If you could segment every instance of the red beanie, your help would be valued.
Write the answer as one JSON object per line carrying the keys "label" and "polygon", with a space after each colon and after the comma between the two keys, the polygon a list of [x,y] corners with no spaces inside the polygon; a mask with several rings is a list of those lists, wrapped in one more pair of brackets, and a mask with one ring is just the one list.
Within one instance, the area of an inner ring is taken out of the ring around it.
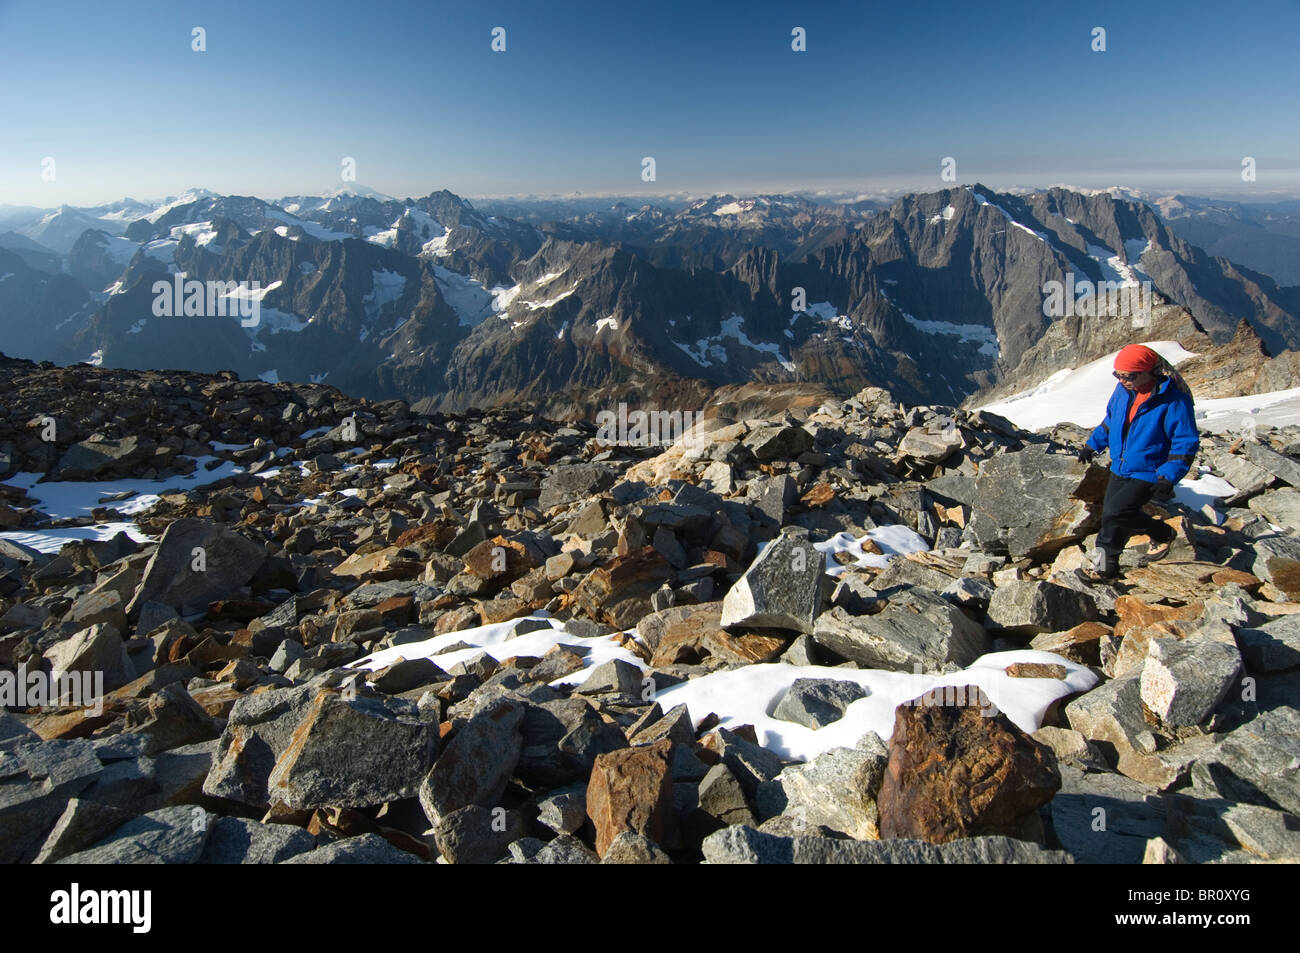
{"label": "red beanie", "polygon": [[1127,373],[1150,371],[1159,365],[1161,359],[1157,352],[1144,345],[1133,344],[1124,347],[1118,353],[1115,359],[1114,366],[1115,370]]}

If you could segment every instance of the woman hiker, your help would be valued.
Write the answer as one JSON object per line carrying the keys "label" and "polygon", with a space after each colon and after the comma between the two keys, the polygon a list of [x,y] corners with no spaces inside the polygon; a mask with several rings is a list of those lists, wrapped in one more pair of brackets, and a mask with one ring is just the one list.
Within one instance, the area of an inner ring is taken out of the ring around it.
{"label": "woman hiker", "polygon": [[1095,577],[1112,580],[1119,575],[1118,559],[1130,534],[1137,529],[1153,539],[1142,566],[1165,556],[1176,535],[1172,528],[1142,512],[1142,506],[1150,500],[1165,504],[1172,498],[1175,485],[1187,474],[1199,449],[1199,435],[1195,424],[1193,398],[1186,384],[1170,364],[1153,349],[1135,343],[1120,350],[1114,362],[1114,375],[1119,382],[1110,398],[1103,422],[1095,429],[1078,453],[1080,461],[1089,464],[1096,453],[1110,449],[1110,476],[1105,495],[1095,557]]}

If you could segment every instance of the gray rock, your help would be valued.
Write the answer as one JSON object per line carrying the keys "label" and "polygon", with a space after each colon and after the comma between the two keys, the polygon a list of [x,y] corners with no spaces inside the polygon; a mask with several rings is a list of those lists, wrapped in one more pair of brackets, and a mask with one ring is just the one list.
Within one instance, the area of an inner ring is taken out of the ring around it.
{"label": "gray rock", "polygon": [[796,723],[815,730],[842,718],[848,706],[853,702],[869,695],[869,690],[855,682],[845,680],[800,678],[795,680],[777,705],[772,714],[775,718]]}
{"label": "gray rock", "polygon": [[639,667],[621,659],[614,659],[594,667],[585,680],[574,691],[579,694],[590,695],[613,693],[640,695],[643,689],[644,675]]}
{"label": "gray rock", "polygon": [[1053,583],[1033,580],[1022,580],[998,587],[993,593],[987,610],[988,618],[999,627],[1024,635],[1036,635],[1046,632],[1066,630],[1082,622],[1097,620],[1097,604],[1086,594]]}
{"label": "gray rock", "polygon": [[878,839],[879,814],[876,802],[889,760],[888,746],[873,732],[869,732],[852,748],[832,748],[805,764],[784,768],[778,779],[785,795],[783,813],[811,826],[820,825],[858,839]]}
{"label": "gray rock", "polygon": [[1224,501],[1229,505],[1235,505],[1238,501],[1246,499],[1272,483],[1274,479],[1273,475],[1263,468],[1241,456],[1225,453],[1212,453],[1210,457],[1214,470],[1238,491]]}
{"label": "gray rock", "polygon": [[88,439],[73,445],[62,455],[47,479],[62,481],[93,481],[104,471],[142,458],[149,450],[141,444],[137,436],[128,436],[121,439]]}
{"label": "gray rock", "polygon": [[723,598],[721,623],[724,627],[739,626],[771,627],[806,633],[812,632],[821,604],[825,555],[806,541],[789,535],[782,535],[770,543]]}
{"label": "gray rock", "polygon": [[787,511],[799,497],[795,481],[785,473],[769,477],[756,478],[750,481],[747,490],[747,500],[778,526],[785,525]]}
{"label": "gray rock", "polygon": [[148,813],[126,823],[93,847],[68,856],[56,862],[60,864],[190,864],[196,862],[202,853],[209,831],[206,815],[201,808],[190,806],[172,806]]}
{"label": "gray rock", "polygon": [[774,779],[780,774],[783,767],[779,758],[772,752],[755,744],[727,729],[719,729],[708,736],[708,745],[720,756],[721,762],[729,768],[740,784],[747,798],[753,800],[760,783]]}
{"label": "gray rock", "polygon": [[347,838],[317,849],[297,854],[280,863],[286,864],[415,864],[424,863],[418,857],[394,846],[378,834],[364,833],[357,836]]}
{"label": "gray rock", "polygon": [[89,627],[56,644],[45,652],[45,657],[54,672],[83,672],[95,674],[97,682],[99,673],[103,674],[103,690],[107,692],[123,686],[135,678],[135,672],[119,630],[105,622]]}
{"label": "gray rock", "polygon": [[1300,538],[1292,536],[1275,536],[1261,536],[1254,540],[1254,558],[1250,571],[1257,577],[1273,584],[1290,596],[1300,596],[1300,586],[1296,585],[1300,577]]}
{"label": "gray rock", "polygon": [[20,719],[0,708],[0,752],[11,751],[20,744],[40,742],[40,737],[23,723]]}
{"label": "gray rock", "polygon": [[1247,501],[1247,506],[1252,510],[1261,514],[1273,524],[1294,530],[1300,530],[1300,490],[1289,487],[1268,491]]}
{"label": "gray rock", "polygon": [[468,719],[439,756],[419,787],[420,802],[431,824],[436,827],[444,816],[457,809],[474,804],[489,807],[496,805],[515,771],[522,748],[521,726],[524,719],[526,706],[521,702],[502,697],[494,699]]}
{"label": "gray rock", "polygon": [[710,768],[698,786],[698,808],[726,825],[739,824],[755,825],[756,821],[739,782],[723,762]]}
{"label": "gray rock", "polygon": [[144,712],[136,716],[139,720],[128,729],[130,733],[144,735],[148,740],[144,749],[145,754],[150,755],[175,748],[216,738],[220,732],[216,723],[178,681],[166,685],[150,696]]}
{"label": "gray rock", "polygon": [[1236,632],[1236,639],[1248,669],[1255,673],[1280,671],[1300,666],[1300,615],[1283,615],[1265,623],[1256,628],[1239,628]]}
{"label": "gray rock", "polygon": [[912,427],[898,444],[898,454],[924,464],[940,463],[965,445],[965,438],[960,428],[954,427],[936,432],[932,432],[925,427]]}
{"label": "gray rock", "polygon": [[1300,464],[1253,440],[1246,440],[1242,448],[1247,458],[1253,463],[1293,487],[1300,487]]}
{"label": "gray rock", "polygon": [[853,617],[837,606],[817,617],[813,638],[818,644],[863,667],[912,672],[919,665],[924,672],[943,671],[948,663],[964,667],[991,649],[991,642],[983,627],[939,595],[923,589],[908,589],[893,595],[885,609],[874,615]]}
{"label": "gray rock", "polygon": [[1241,672],[1241,656],[1235,645],[1204,638],[1191,637],[1185,640],[1160,638],[1151,640],[1140,676],[1140,695],[1145,706],[1168,726],[1191,726],[1203,723],[1223,699]]}
{"label": "gray rock", "polygon": [[316,839],[304,829],[288,824],[265,824],[241,817],[220,817],[212,821],[206,844],[197,862],[203,864],[274,864],[315,849],[317,845]]}
{"label": "gray rock", "polygon": [[550,842],[525,862],[531,864],[593,864],[600,863],[600,857],[577,838],[569,835],[561,835]]}
{"label": "gray rock", "polygon": [[588,778],[597,755],[627,747],[627,740],[617,725],[606,722],[594,708],[581,698],[572,697],[528,705],[521,727],[522,744],[515,771],[524,783],[544,787],[553,787]]}
{"label": "gray rock", "polygon": [[1238,843],[1247,851],[1268,860],[1300,860],[1300,818],[1292,814],[1256,805],[1232,804],[1227,806],[1223,814],[1223,820]]}
{"label": "gray rock", "polygon": [[437,726],[422,718],[415,704],[398,698],[348,697],[333,691],[323,691],[316,696],[268,778],[269,797],[297,810],[334,805],[364,807],[415,796],[436,755],[438,744]]}
{"label": "gray rock", "polygon": [[1073,765],[1061,764],[1062,787],[1048,806],[1056,839],[1080,863],[1134,864],[1142,862],[1148,840],[1164,833],[1165,813],[1158,799],[1152,796],[1152,789],[1122,775],[1109,773],[1086,773]]}
{"label": "gray rock", "polygon": [[492,864],[506,856],[509,844],[523,836],[523,823],[518,811],[510,811],[500,807],[490,808],[474,804],[447,813],[434,828],[434,835],[439,853],[447,862],[455,864]]}
{"label": "gray rock", "polygon": [[577,785],[570,789],[555,792],[538,803],[538,822],[559,834],[576,834],[586,822],[586,785]]}
{"label": "gray rock", "polygon": [[90,786],[103,772],[104,768],[94,754],[94,747],[87,739],[22,742],[9,751],[0,755],[0,864],[28,862],[33,859],[65,809],[67,802]]}
{"label": "gray rock", "polygon": [[1230,732],[1215,736],[1218,743],[1202,754],[1192,769],[1194,779],[1200,772],[1223,797],[1236,802],[1260,804],[1300,815],[1300,732],[1300,709],[1286,706],[1279,706],[1263,712]]}
{"label": "gray rock", "polygon": [[1093,742],[1112,765],[1127,754],[1149,755],[1155,753],[1157,746],[1154,734],[1142,715],[1140,678],[1137,673],[1106,681],[1069,703],[1064,710],[1071,727]]}
{"label": "gray rock", "polygon": [[637,832],[626,830],[617,834],[606,850],[606,852],[600,863],[607,864],[672,864],[671,859],[661,848],[648,838]]}
{"label": "gray rock", "polygon": [[1105,470],[1080,464],[1073,456],[1051,452],[1046,445],[1030,445],[1017,452],[996,455],[980,464],[972,498],[960,500],[973,508],[967,530],[979,549],[998,553],[1003,546],[1012,560],[1027,556],[1046,558],[1071,542],[1078,542],[1099,527],[1101,501],[1105,490]]}
{"label": "gray rock", "polygon": [[269,667],[273,672],[285,673],[294,663],[307,657],[307,651],[301,642],[294,639],[285,639],[279,645],[269,662]]}
{"label": "gray rock", "polygon": [[916,864],[1023,863],[1048,864],[1071,863],[1071,858],[1065,852],[1044,850],[1032,844],[1001,836],[988,836],[962,839],[938,846],[915,840],[861,841],[816,836],[786,837],[762,833],[746,826],[732,826],[709,835],[702,844],[705,862],[711,864]]}
{"label": "gray rock", "polygon": [[964,576],[954,580],[941,591],[943,595],[960,606],[978,609],[982,609],[987,607],[994,593],[994,587],[989,580],[974,576]]}
{"label": "gray rock", "polygon": [[38,864],[52,863],[96,844],[134,818],[133,813],[114,806],[83,798],[72,798],[46,839],[38,854],[32,862]]}
{"label": "gray rock", "polygon": [[586,499],[612,486],[615,480],[614,471],[603,465],[588,463],[558,465],[552,468],[540,485],[540,494],[537,501],[538,508],[544,511],[558,505]]}
{"label": "gray rock", "polygon": [[793,459],[813,447],[813,437],[805,428],[797,426],[760,426],[746,435],[742,442],[753,454],[755,459],[760,463],[778,459]]}
{"label": "gray rock", "polygon": [[[142,579],[127,609],[128,614],[133,614],[148,601],[159,601],[184,613],[204,610],[211,601],[227,597],[255,574],[267,557],[265,549],[222,524],[195,518],[181,518],[168,525],[144,571]],[[202,549],[202,563],[196,563],[198,549]],[[195,566],[202,565],[202,572]]]}
{"label": "gray rock", "polygon": [[309,685],[241,696],[236,702],[220,739],[214,764],[203,786],[203,792],[209,796],[220,797],[263,809],[269,806],[268,781],[278,759],[289,746],[292,736],[317,694],[317,690]]}
{"label": "gray rock", "polygon": [[83,628],[102,623],[109,625],[121,632],[126,630],[127,621],[122,594],[110,589],[90,592],[76,600],[64,617],[64,621]]}
{"label": "gray rock", "polygon": [[396,695],[437,682],[446,680],[451,677],[428,658],[402,659],[394,663],[372,679],[372,684],[377,690],[386,694]]}

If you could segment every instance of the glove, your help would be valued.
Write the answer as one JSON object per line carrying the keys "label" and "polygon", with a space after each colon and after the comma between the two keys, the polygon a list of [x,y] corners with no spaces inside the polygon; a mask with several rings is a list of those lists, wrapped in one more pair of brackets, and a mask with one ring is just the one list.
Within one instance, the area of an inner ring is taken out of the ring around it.
{"label": "glove", "polygon": [[1077,453],[1078,460],[1085,465],[1090,464],[1095,456],[1095,452],[1089,447],[1085,445],[1080,447]]}
{"label": "glove", "polygon": [[1174,486],[1167,478],[1159,477],[1156,482],[1151,497],[1152,500],[1163,503],[1172,500],[1174,493]]}

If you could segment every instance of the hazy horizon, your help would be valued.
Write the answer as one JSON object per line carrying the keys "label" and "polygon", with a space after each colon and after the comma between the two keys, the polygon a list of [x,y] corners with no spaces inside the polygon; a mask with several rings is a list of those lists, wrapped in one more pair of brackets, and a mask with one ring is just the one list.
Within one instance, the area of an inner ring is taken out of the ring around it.
{"label": "hazy horizon", "polygon": [[[979,181],[991,187],[1112,186],[1251,201],[1300,195],[1300,138],[1288,92],[1300,87],[1300,66],[1292,50],[1300,6],[1280,0],[1253,5],[1249,18],[1207,2],[1132,4],[1102,1],[1083,12],[1010,2],[875,10],[835,2],[812,9],[771,0],[703,5],[671,0],[646,11],[566,0],[542,7],[516,0],[491,5],[378,0],[361,10],[341,0],[175,4],[143,0],[124,7],[72,0],[55,17],[37,0],[0,0],[0,79],[9,94],[0,108],[0,203],[45,208],[175,196],[195,187],[272,199],[359,183],[400,198],[444,188],[465,197],[816,192],[902,193]],[[1255,161],[1255,181],[1241,180],[1246,157]],[[643,179],[644,158],[655,158],[655,179]],[[951,179],[940,178],[945,158],[956,160]],[[504,50],[493,51],[495,29],[503,29]]]}

